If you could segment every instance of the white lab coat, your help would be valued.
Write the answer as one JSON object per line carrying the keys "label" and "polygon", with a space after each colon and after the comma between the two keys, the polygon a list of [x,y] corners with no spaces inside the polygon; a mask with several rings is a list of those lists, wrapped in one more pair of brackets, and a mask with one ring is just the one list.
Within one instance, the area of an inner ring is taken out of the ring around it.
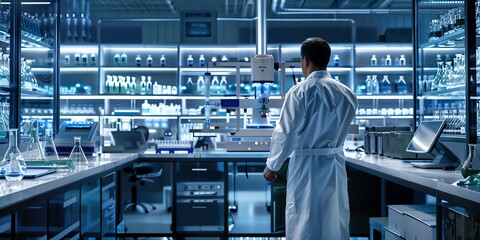
{"label": "white lab coat", "polygon": [[270,155],[266,163],[268,168],[274,171],[278,171],[284,161],[291,155],[287,176],[286,223],[286,235],[288,240],[306,240],[310,239],[319,240],[349,240],[349,208],[345,164],[342,147],[358,104],[356,96],[348,87],[333,79],[327,71],[314,71],[304,81],[294,86],[287,94],[281,112],[280,119],[273,133]]}

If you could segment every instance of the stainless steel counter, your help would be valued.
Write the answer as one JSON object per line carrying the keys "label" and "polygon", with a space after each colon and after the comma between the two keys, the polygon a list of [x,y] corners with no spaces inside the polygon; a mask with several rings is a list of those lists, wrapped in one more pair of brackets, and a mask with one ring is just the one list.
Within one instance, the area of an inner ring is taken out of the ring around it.
{"label": "stainless steel counter", "polygon": [[[145,159],[163,161],[198,159],[207,160],[207,159],[227,161],[247,161],[252,160],[257,161],[268,158],[268,153],[237,153],[214,150],[216,151],[198,152],[191,154],[155,154],[148,152],[141,154],[103,154],[91,160],[87,168],[79,168],[74,172],[59,172],[41,177],[37,179],[25,179],[19,182],[8,182],[5,180],[0,180],[0,210],[5,208],[55,189],[70,185],[89,177],[115,170],[138,159]],[[459,170],[452,171],[448,171],[433,169],[426,170],[412,167],[411,165],[400,160],[374,155],[366,155],[356,156],[355,153],[346,153],[347,165],[351,167],[376,176],[449,201],[453,201],[460,205],[478,210],[480,207],[480,191],[473,190],[458,186],[454,183],[462,178]]]}
{"label": "stainless steel counter", "polygon": [[38,196],[61,187],[68,186],[75,183],[92,176],[113,171],[121,166],[138,159],[138,154],[103,154],[96,157],[90,158],[88,166],[78,167],[72,173],[64,170],[60,170],[54,173],[33,179],[26,179],[16,182],[9,182],[4,179],[0,179],[0,210]]}
{"label": "stainless steel counter", "polygon": [[442,169],[426,169],[416,168],[409,164],[398,159],[394,159],[377,155],[370,155],[351,153],[346,153],[346,157],[347,165],[351,167],[370,174],[407,187],[439,198],[470,209],[480,212],[480,188],[477,186],[457,186],[456,182],[463,179],[459,168],[453,171],[446,171]]}

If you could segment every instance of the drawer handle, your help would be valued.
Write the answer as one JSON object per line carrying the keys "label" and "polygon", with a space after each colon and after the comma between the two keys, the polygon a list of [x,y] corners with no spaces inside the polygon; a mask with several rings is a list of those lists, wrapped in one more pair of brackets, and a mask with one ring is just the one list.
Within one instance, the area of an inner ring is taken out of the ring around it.
{"label": "drawer handle", "polygon": [[208,170],[205,168],[192,168],[192,171],[201,172],[205,172]]}
{"label": "drawer handle", "polygon": [[205,209],[208,207],[204,206],[192,206],[192,209]]}

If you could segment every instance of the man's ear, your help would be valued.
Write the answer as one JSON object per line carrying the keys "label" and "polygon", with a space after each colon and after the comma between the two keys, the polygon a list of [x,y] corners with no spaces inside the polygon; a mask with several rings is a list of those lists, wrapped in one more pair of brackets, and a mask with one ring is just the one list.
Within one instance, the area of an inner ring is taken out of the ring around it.
{"label": "man's ear", "polygon": [[303,59],[305,62],[305,67],[308,67],[309,65],[309,59],[308,58],[304,56]]}

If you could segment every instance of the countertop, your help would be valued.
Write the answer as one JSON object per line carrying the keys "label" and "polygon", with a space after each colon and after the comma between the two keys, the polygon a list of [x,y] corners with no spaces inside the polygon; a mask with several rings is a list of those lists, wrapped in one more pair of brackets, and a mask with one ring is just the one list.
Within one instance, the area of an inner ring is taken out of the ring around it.
{"label": "countertop", "polygon": [[470,208],[470,209],[480,211],[480,186],[456,185],[457,181],[464,179],[461,174],[460,167],[452,171],[448,171],[441,169],[423,169],[414,167],[410,164],[401,160],[377,155],[365,154],[359,154],[349,152],[345,153],[347,165],[356,169],[405,186],[424,193]]}
{"label": "countertop", "polygon": [[[142,154],[128,153],[106,153],[89,159],[89,166],[77,168],[74,172],[61,171],[35,179],[25,179],[19,182],[9,182],[4,179],[0,180],[0,209],[4,209],[27,200],[62,187],[77,183],[87,178],[97,175],[111,172],[139,159],[145,159],[162,161],[198,159],[205,159],[233,161],[257,161],[268,158],[268,153],[238,152],[227,152],[220,150],[197,152],[193,154],[156,154],[148,151]],[[431,195],[454,201],[480,210],[480,191],[462,186],[456,186],[456,181],[463,179],[459,170],[447,171],[436,169],[425,169],[415,168],[409,164],[396,159],[375,155],[356,154],[347,152],[346,157],[347,165],[359,170]]]}

